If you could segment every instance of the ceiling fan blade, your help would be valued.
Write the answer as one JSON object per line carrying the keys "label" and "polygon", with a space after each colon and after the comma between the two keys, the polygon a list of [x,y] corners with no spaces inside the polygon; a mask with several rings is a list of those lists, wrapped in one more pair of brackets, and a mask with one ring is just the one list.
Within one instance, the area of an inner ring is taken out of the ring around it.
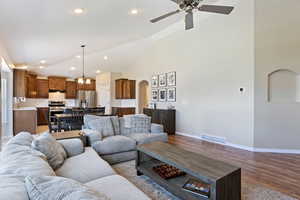
{"label": "ceiling fan blade", "polygon": [[161,16],[153,19],[149,21],[152,23],[155,23],[166,18],[178,13],[182,11],[179,10],[174,11]]}
{"label": "ceiling fan blade", "polygon": [[194,26],[193,18],[193,14],[192,10],[188,10],[190,11],[186,11],[188,12],[185,17],[185,29],[188,30],[192,29]]}
{"label": "ceiling fan blade", "polygon": [[209,12],[210,12],[222,14],[227,14],[227,15],[231,13],[234,8],[234,7],[229,6],[225,6],[209,5],[203,5],[197,9],[200,11]]}

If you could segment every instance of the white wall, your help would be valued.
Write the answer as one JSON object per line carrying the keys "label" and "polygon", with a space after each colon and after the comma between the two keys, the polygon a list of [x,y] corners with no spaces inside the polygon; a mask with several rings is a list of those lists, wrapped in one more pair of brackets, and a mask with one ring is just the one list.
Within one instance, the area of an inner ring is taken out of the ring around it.
{"label": "white wall", "polygon": [[[155,41],[146,49],[140,49],[144,52],[128,70],[127,77],[136,79],[138,84],[141,80],[151,80],[151,75],[173,71],[177,71],[177,102],[172,104],[176,105],[177,115],[177,131],[198,136],[206,134],[225,137],[229,142],[249,146],[253,146],[253,91],[254,69],[254,1],[240,1],[236,6],[235,11],[230,16],[212,15],[202,21],[201,24],[196,24],[196,28],[190,31],[179,31],[159,40]],[[159,103],[157,107],[166,107],[170,103]],[[245,88],[245,92],[241,93],[238,89],[241,87]]]}
{"label": "white wall", "polygon": [[[7,77],[5,77],[8,81],[8,92],[7,90],[8,98],[7,96],[8,103],[7,101],[8,108],[7,108],[9,113],[8,114],[8,123],[4,124],[1,125],[2,129],[0,133],[0,140],[1,138],[1,132],[6,136],[12,136],[13,132],[13,111],[12,113],[13,107],[13,73],[9,72],[11,73],[5,73],[1,74]],[[11,65],[13,64],[11,59],[8,54],[4,46],[0,40],[0,59],[2,58],[5,60],[6,64],[10,66]],[[1,140],[0,142],[1,144]]]}
{"label": "white wall", "polygon": [[[300,142],[300,124],[298,120],[300,119],[300,103],[290,102],[267,102],[267,92],[268,88],[267,75],[272,72],[279,69],[287,69],[300,74],[300,35],[299,16],[300,0],[287,0],[283,2],[279,0],[274,0],[264,1],[256,0],[256,21],[255,25],[256,33],[255,37],[256,41],[255,88],[255,130],[254,141],[255,147],[290,149],[300,149],[299,140]],[[282,85],[287,84],[282,82]]]}

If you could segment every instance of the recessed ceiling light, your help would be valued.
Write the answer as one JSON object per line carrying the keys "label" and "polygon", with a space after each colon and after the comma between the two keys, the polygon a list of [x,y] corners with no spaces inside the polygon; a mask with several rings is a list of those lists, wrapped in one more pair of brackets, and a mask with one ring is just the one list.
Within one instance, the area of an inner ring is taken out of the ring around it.
{"label": "recessed ceiling light", "polygon": [[104,60],[108,60],[108,56],[104,56]]}
{"label": "recessed ceiling light", "polygon": [[46,67],[42,66],[39,66],[40,69],[44,69]]}
{"label": "recessed ceiling light", "polygon": [[80,55],[76,55],[76,58],[81,58],[81,56]]}
{"label": "recessed ceiling light", "polygon": [[45,64],[46,62],[46,60],[41,60],[40,62],[41,64]]}
{"label": "recessed ceiling light", "polygon": [[137,15],[139,13],[138,9],[135,8],[131,10],[130,13],[130,14],[135,15]]}
{"label": "recessed ceiling light", "polygon": [[97,75],[98,74],[102,72],[99,70],[96,71]]}
{"label": "recessed ceiling light", "polygon": [[74,67],[70,67],[71,72],[72,71],[76,70],[76,68]]}
{"label": "recessed ceiling light", "polygon": [[84,13],[84,9],[80,8],[77,8],[73,10],[74,14],[75,14],[79,15]]}

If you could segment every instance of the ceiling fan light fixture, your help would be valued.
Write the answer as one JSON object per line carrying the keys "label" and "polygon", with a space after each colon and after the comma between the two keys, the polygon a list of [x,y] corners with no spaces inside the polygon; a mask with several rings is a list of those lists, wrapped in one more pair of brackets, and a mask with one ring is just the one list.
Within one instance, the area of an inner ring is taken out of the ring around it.
{"label": "ceiling fan light fixture", "polygon": [[85,84],[91,84],[91,79],[87,78],[85,82]]}

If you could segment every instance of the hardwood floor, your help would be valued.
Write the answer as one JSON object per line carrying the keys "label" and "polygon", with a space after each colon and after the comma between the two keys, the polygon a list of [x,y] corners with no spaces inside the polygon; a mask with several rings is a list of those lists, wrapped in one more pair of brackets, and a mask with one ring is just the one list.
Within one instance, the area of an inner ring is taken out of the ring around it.
{"label": "hardwood floor", "polygon": [[256,153],[221,145],[203,141],[188,137],[175,135],[176,136],[169,136],[169,142],[177,145],[187,150],[205,155],[233,164],[242,168],[242,184],[249,182],[254,184],[258,184],[283,193],[294,198],[300,199],[300,155],[290,154],[264,153]]}

